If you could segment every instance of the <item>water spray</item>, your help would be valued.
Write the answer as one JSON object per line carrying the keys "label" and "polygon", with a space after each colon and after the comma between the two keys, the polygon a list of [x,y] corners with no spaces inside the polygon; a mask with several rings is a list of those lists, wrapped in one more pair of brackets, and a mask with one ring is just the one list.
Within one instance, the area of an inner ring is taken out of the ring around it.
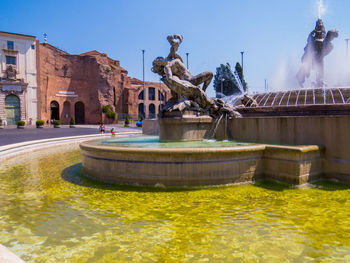
{"label": "water spray", "polygon": [[321,19],[324,14],[325,14],[326,10],[326,9],[323,3],[323,0],[318,0],[317,4],[318,10],[318,19]]}

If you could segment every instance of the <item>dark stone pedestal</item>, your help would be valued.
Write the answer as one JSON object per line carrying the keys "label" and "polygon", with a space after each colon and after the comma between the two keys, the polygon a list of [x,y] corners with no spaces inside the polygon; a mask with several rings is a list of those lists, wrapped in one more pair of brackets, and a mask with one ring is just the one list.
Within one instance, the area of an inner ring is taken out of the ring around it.
{"label": "dark stone pedestal", "polygon": [[159,136],[161,141],[186,141],[201,140],[209,138],[212,125],[213,121],[212,117],[205,115],[200,115],[196,112],[190,111],[181,112],[177,111],[167,113],[163,113],[161,117],[158,119],[159,129]]}

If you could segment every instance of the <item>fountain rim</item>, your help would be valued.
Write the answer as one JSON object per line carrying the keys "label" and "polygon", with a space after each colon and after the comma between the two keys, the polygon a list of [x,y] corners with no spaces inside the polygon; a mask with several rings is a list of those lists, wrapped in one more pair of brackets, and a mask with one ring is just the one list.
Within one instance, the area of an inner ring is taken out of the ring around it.
{"label": "fountain rim", "polygon": [[247,152],[265,149],[265,144],[253,143],[251,145],[231,146],[226,146],[204,147],[197,147],[187,148],[183,147],[175,148],[146,148],[128,147],[108,146],[100,145],[96,145],[90,144],[97,141],[101,141],[101,139],[95,139],[97,140],[92,140],[80,143],[80,148],[83,150],[89,150],[111,152],[146,153],[172,153],[170,154],[179,153],[185,154],[192,153],[207,153],[230,152],[240,152],[244,151]]}
{"label": "fountain rim", "polygon": [[153,154],[192,154],[199,153],[203,154],[220,153],[237,153],[258,151],[267,149],[274,150],[288,149],[292,151],[299,152],[303,152],[303,153],[316,150],[323,149],[323,147],[318,145],[280,145],[272,144],[254,143],[253,141],[251,145],[231,146],[202,147],[182,148],[148,148],[126,147],[95,145],[90,143],[97,141],[101,141],[101,139],[94,139],[96,140],[91,140],[80,143],[79,147],[81,150],[92,151],[96,151],[112,153],[133,153],[146,154],[144,153]]}

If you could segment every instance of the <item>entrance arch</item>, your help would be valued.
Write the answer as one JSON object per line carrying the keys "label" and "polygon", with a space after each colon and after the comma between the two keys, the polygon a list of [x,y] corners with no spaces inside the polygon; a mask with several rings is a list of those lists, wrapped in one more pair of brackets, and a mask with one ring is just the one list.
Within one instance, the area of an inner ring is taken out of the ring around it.
{"label": "entrance arch", "polygon": [[155,105],[154,104],[150,104],[149,107],[149,118],[155,118],[156,114],[155,116]]}
{"label": "entrance arch", "polygon": [[80,102],[75,103],[75,120],[77,124],[84,124],[85,122],[85,107],[83,102],[79,101]]}
{"label": "entrance arch", "polygon": [[141,102],[138,106],[138,117],[141,118],[141,116],[145,117],[144,108],[144,104],[142,103]]}
{"label": "entrance arch", "polygon": [[60,120],[59,113],[59,103],[56,101],[51,101],[50,105],[51,113],[50,119],[52,120],[52,119],[56,120]]}
{"label": "entrance arch", "polygon": [[62,120],[69,118],[70,118],[70,103],[69,101],[65,101],[63,104],[63,109],[61,119],[62,117]]}
{"label": "entrance arch", "polygon": [[5,99],[5,104],[6,120],[8,125],[15,125],[18,123],[16,122],[20,120],[20,99],[15,95],[7,95]]}

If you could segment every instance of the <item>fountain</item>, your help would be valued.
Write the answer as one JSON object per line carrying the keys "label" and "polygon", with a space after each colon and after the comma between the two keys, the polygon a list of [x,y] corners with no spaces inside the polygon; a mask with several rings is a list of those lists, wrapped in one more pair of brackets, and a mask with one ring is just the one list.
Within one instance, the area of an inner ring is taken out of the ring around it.
{"label": "fountain", "polygon": [[[236,107],[220,99],[209,99],[205,93],[213,75],[210,71],[194,76],[187,70],[180,57],[176,52],[183,39],[181,35],[170,35],[167,39],[171,45],[170,52],[166,58],[158,57],[153,61],[152,71],[160,75],[162,80],[172,92],[172,97],[165,106],[158,120],[160,133],[159,138],[149,137],[139,137],[128,139],[113,139],[102,141],[85,142],[80,145],[83,156],[82,160],[84,171],[89,177],[106,182],[125,184],[179,186],[191,186],[218,185],[247,182],[251,182],[260,179],[272,179],[294,184],[302,184],[321,177],[322,173],[321,158],[322,149],[316,145],[289,146],[273,145],[266,145],[264,141],[248,144],[239,142],[244,140],[229,141],[220,143],[206,139],[210,139],[224,135],[223,139],[232,139],[232,123],[247,114],[247,109],[260,109],[266,107],[271,99],[275,104],[278,99],[271,94],[266,94],[260,97],[256,97],[245,94],[242,99],[243,107]],[[291,99],[290,93],[287,101]]]}
{"label": "fountain", "polygon": [[[349,87],[316,87],[251,95],[245,94],[225,101],[208,99],[204,91],[211,78],[210,72],[203,73],[201,82],[184,70],[185,75],[175,72],[183,69],[176,51],[183,38],[177,34],[167,38],[173,43],[170,57],[156,61],[154,65],[166,69],[171,63],[175,71],[164,75],[164,79],[174,91],[174,98],[159,120],[162,126],[163,142],[157,137],[130,137],[87,142],[80,145],[82,152],[73,144],[30,153],[0,162],[0,184],[1,188],[0,229],[1,243],[27,262],[89,262],[144,261],[177,262],[188,261],[269,262],[350,261],[349,233],[350,221],[349,205],[350,191],[347,184],[324,181],[297,187],[266,181],[235,187],[203,187],[173,188],[115,185],[90,179],[121,184],[180,186],[192,186],[247,182],[259,179],[271,179],[294,184],[303,184],[318,178],[336,179],[342,182],[350,181],[350,136]],[[173,135],[169,135],[177,124],[180,139],[175,141]],[[199,140],[204,137],[212,137],[214,133],[217,140]],[[192,87],[199,98],[191,94]],[[203,84],[202,88],[197,87],[199,81]],[[192,136],[198,140],[189,141]]]}

